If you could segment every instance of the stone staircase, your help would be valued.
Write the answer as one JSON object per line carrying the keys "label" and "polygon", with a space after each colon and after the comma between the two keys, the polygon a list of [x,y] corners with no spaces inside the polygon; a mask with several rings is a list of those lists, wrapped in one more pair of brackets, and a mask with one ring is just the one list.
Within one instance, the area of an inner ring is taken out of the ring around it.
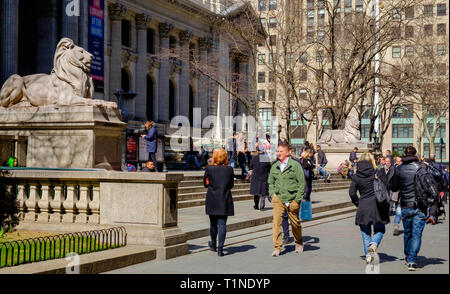
{"label": "stone staircase", "polygon": [[[184,179],[179,185],[178,190],[178,209],[198,206],[203,206],[205,203],[207,189],[204,188],[202,180],[204,176],[197,173],[185,174]],[[343,179],[341,175],[336,173],[331,175],[330,183],[326,183],[322,180],[317,180],[313,181],[313,192],[321,192],[348,189],[350,185],[351,181],[347,179]],[[232,190],[233,201],[244,201],[253,199],[253,195],[249,193],[251,183],[245,182],[236,178],[234,187]],[[240,175],[240,170],[235,170],[235,175]]]}

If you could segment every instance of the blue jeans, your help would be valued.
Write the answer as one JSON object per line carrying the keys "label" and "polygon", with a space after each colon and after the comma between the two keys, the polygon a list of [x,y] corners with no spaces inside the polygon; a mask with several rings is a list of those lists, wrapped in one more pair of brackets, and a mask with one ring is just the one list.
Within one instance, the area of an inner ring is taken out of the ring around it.
{"label": "blue jeans", "polygon": [[186,156],[184,168],[185,170],[188,169],[189,165],[191,160],[193,160],[195,164],[198,168],[201,168],[201,166],[196,156],[189,154],[187,155]]}
{"label": "blue jeans", "polygon": [[224,245],[225,240],[226,236],[226,228],[227,216],[213,215],[209,215],[210,221],[210,234],[213,247],[214,246],[216,246],[217,238],[217,234],[219,240],[217,248],[218,247],[223,247]]}
{"label": "blue jeans", "polygon": [[422,238],[422,233],[425,226],[425,217],[424,213],[417,209],[411,208],[404,208],[401,213],[402,213],[403,226],[404,230],[404,251],[405,257],[409,263],[417,263],[417,256],[421,246]]}
{"label": "blue jeans", "polygon": [[402,216],[402,210],[399,203],[398,203],[396,207],[395,213],[394,224],[400,224],[400,223]]}
{"label": "blue jeans", "polygon": [[327,165],[325,164],[320,164],[322,165],[318,166],[319,175],[321,175],[321,176],[323,175],[326,179],[329,175],[329,173],[327,173],[323,168]]}
{"label": "blue jeans", "polygon": [[364,252],[367,257],[368,253],[368,248],[370,244],[375,243],[378,247],[382,239],[385,232],[385,225],[380,223],[378,224],[373,225],[374,229],[374,233],[372,237],[372,225],[360,225],[364,249]]}

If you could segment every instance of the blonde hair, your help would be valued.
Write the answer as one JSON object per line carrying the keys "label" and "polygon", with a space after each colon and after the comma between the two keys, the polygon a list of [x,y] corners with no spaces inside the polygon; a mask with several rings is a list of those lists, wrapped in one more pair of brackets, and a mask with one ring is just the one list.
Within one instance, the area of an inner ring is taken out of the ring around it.
{"label": "blonde hair", "polygon": [[226,151],[222,148],[220,149],[216,149],[213,151],[213,155],[211,163],[211,165],[228,165],[228,156]]}
{"label": "blonde hair", "polygon": [[305,150],[305,151],[302,152],[300,157],[306,159],[309,157],[310,153],[310,152]]}
{"label": "blonde hair", "polygon": [[374,157],[371,153],[367,152],[366,152],[362,154],[359,160],[360,161],[367,161],[371,163],[375,170],[377,167]]}

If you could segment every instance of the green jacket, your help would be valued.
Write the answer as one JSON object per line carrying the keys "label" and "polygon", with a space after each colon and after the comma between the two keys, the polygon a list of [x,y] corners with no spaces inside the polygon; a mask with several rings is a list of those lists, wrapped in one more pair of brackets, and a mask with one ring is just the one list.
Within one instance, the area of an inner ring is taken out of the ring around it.
{"label": "green jacket", "polygon": [[279,199],[284,203],[294,200],[299,203],[304,196],[305,184],[304,174],[303,169],[299,163],[291,158],[289,158],[286,166],[281,173],[280,166],[280,161],[278,161],[272,165],[272,166],[268,180],[269,188],[269,193],[272,197],[275,193]]}

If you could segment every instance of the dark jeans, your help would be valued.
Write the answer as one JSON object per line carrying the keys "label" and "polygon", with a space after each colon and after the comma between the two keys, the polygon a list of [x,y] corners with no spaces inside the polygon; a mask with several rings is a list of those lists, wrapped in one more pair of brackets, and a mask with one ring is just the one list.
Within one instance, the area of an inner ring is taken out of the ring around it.
{"label": "dark jeans", "polygon": [[155,152],[149,152],[149,161],[152,161],[154,164],[155,170],[157,167],[157,161]]}
{"label": "dark jeans", "polygon": [[187,154],[185,160],[184,170],[188,169],[191,161],[194,161],[195,165],[197,168],[201,168],[201,164],[198,162],[198,158],[194,155],[190,154]]}
{"label": "dark jeans", "polygon": [[306,181],[305,186],[305,195],[303,199],[306,201],[311,201],[312,185],[312,180],[308,181]]}
{"label": "dark jeans", "polygon": [[417,256],[421,246],[422,238],[422,233],[425,226],[425,214],[418,209],[412,208],[402,208],[402,216],[404,232],[404,251],[405,257],[409,263],[417,263]]}
{"label": "dark jeans", "polygon": [[241,175],[242,179],[245,179],[245,175],[247,174],[246,165],[246,157],[244,153],[240,152],[239,154],[238,152],[238,160],[239,166],[242,170],[242,174]]}
{"label": "dark jeans", "polygon": [[217,248],[218,247],[223,247],[224,245],[225,240],[226,236],[226,228],[227,216],[213,215],[209,215],[210,221],[210,234],[213,247],[214,246],[216,246],[217,235],[219,235],[219,240]]}

